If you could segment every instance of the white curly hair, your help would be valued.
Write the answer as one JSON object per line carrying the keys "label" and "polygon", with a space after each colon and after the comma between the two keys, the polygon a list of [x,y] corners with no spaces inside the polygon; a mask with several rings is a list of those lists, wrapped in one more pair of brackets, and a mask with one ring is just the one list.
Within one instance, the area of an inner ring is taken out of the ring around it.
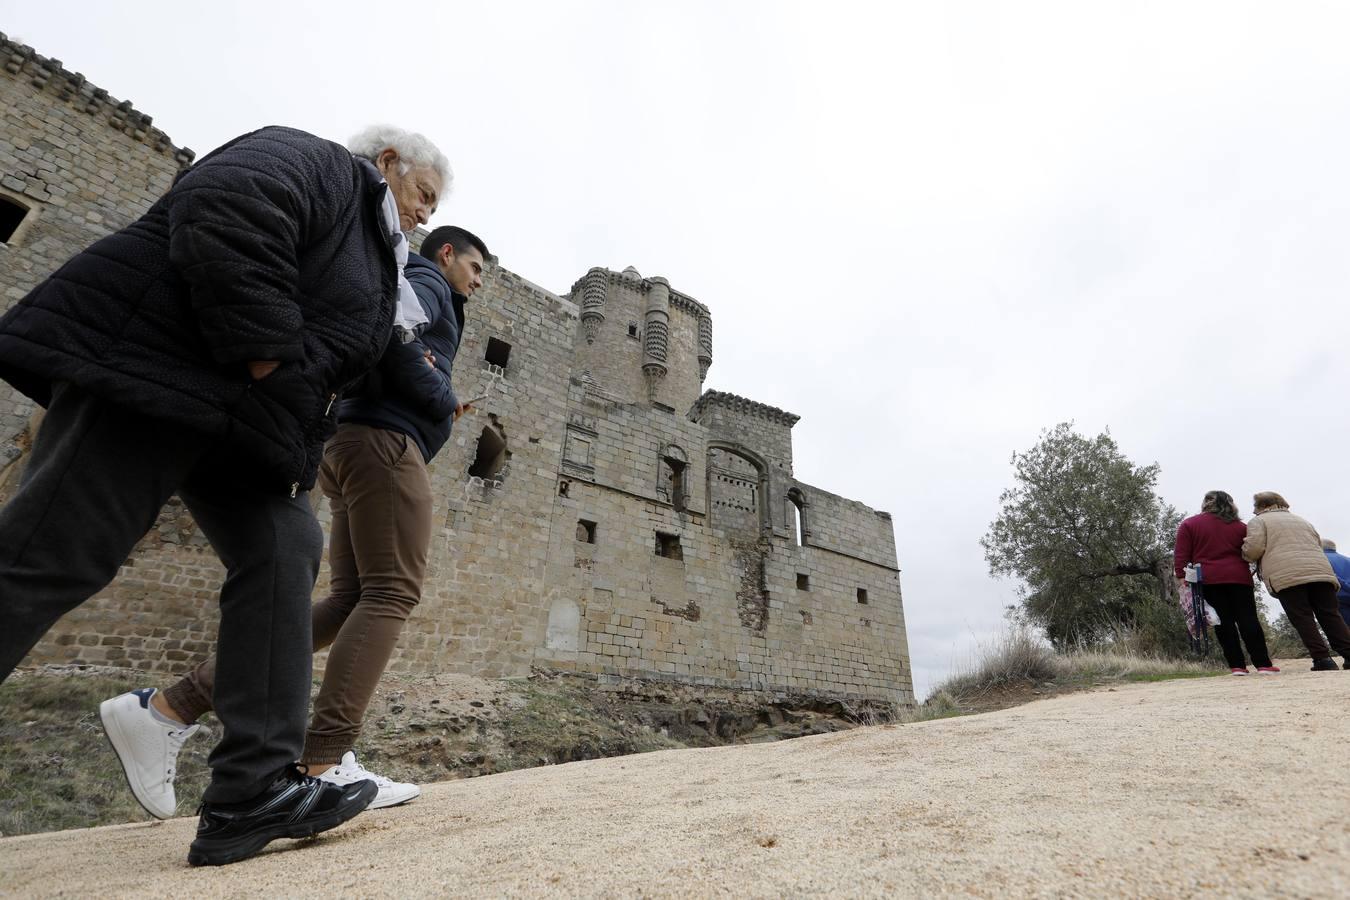
{"label": "white curly hair", "polygon": [[404,175],[412,165],[429,166],[435,169],[441,177],[443,183],[442,194],[447,192],[453,180],[453,173],[447,158],[430,140],[420,133],[411,132],[389,125],[373,125],[364,129],[350,139],[347,146],[354,155],[374,162],[384,149],[393,148],[400,157],[399,174]]}

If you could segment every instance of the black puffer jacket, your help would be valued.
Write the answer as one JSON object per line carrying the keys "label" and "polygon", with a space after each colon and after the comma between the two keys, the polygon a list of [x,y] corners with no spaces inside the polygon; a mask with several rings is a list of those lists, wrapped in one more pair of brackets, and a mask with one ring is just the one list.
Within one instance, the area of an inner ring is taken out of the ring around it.
{"label": "black puffer jacket", "polygon": [[[372,366],[388,343],[397,292],[397,265],[378,211],[386,188],[373,166],[355,158],[342,146],[294,129],[271,126],[238,138],[199,161],[140,219],[77,254],[0,319],[0,375],[41,405],[49,403],[53,382],[66,381],[121,406],[219,437],[236,475],[257,480],[260,488],[293,491],[311,487],[330,426],[330,405],[340,388]],[[248,376],[248,361],[280,360],[277,371],[256,383]]]}
{"label": "black puffer jacket", "polygon": [[[451,385],[451,372],[463,330],[465,296],[454,291],[433,261],[411,252],[404,272],[427,316],[427,324],[418,328],[417,339],[404,344],[394,337],[379,364],[362,386],[339,401],[338,421],[359,423],[401,432],[414,439],[428,464],[449,438],[458,401]],[[426,364],[425,351],[430,351],[435,360],[434,368]]]}

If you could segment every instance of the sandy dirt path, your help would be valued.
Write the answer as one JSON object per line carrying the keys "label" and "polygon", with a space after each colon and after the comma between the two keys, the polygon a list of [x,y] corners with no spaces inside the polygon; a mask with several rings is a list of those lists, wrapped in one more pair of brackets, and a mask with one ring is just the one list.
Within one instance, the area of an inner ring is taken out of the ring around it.
{"label": "sandy dirt path", "polygon": [[0,894],[11,896],[289,897],[794,895],[1155,896],[1350,897],[1350,673],[1312,673],[1298,670],[1271,677],[1222,677],[1138,685],[1056,698],[996,713],[910,725],[876,727],[773,744],[666,752],[550,767],[432,785],[413,805],[368,813],[312,842],[278,842],[253,860],[218,869],[189,869],[184,861],[195,818],[0,839]]}

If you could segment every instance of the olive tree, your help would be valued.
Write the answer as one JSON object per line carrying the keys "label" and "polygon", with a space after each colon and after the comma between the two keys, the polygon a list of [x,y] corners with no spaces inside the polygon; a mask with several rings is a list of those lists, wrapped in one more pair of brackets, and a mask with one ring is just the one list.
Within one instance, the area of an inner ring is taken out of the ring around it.
{"label": "olive tree", "polygon": [[1019,617],[1042,628],[1055,647],[1095,644],[1129,630],[1157,627],[1169,640],[1175,627],[1178,646],[1185,646],[1172,571],[1172,546],[1180,514],[1156,495],[1158,465],[1137,466],[1124,456],[1108,431],[1090,438],[1076,432],[1071,421],[1044,431],[1033,448],[1012,458],[1014,485],[1001,493],[999,514],[981,541],[992,574],[1021,580]]}

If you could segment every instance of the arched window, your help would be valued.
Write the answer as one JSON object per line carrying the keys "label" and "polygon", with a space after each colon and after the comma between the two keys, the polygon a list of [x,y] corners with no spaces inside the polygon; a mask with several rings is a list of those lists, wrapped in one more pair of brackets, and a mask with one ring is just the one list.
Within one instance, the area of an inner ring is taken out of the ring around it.
{"label": "arched window", "polygon": [[660,483],[658,487],[659,492],[664,494],[676,511],[683,511],[687,505],[688,496],[687,473],[688,469],[686,453],[676,445],[670,444],[663,451],[660,468]]}
{"label": "arched window", "polygon": [[796,546],[805,546],[809,532],[807,526],[806,509],[807,505],[803,494],[798,488],[793,488],[788,493],[787,497],[790,507],[789,513]]}
{"label": "arched window", "polygon": [[739,533],[745,536],[766,534],[772,530],[773,522],[771,495],[767,493],[769,486],[767,464],[751,450],[740,445],[718,441],[709,443],[707,462],[707,504],[710,523],[719,530]]}

